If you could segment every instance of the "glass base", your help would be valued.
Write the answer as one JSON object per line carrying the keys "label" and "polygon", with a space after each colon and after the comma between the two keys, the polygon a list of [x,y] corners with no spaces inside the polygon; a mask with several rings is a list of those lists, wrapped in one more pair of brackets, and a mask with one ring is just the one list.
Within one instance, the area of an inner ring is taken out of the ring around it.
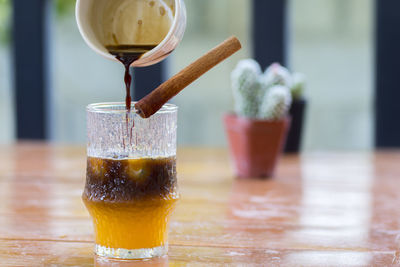
{"label": "glass base", "polygon": [[159,257],[166,255],[168,252],[168,244],[162,246],[151,248],[136,249],[128,250],[130,249],[114,248],[110,248],[95,244],[95,252],[98,256],[117,259],[145,259]]}

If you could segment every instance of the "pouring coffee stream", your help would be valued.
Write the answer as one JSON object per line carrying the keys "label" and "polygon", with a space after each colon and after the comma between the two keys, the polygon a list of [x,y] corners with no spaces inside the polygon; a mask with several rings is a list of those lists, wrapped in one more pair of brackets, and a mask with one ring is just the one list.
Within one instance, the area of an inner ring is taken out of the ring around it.
{"label": "pouring coffee stream", "polygon": [[157,46],[157,44],[152,45],[110,45],[105,47],[109,52],[111,54],[119,61],[123,64],[125,69],[124,80],[126,88],[126,107],[129,112],[131,108],[132,97],[131,99],[130,88],[132,80],[132,77],[129,71],[130,66],[136,61],[144,54]]}
{"label": "pouring coffee stream", "polygon": [[[132,80],[132,76],[129,70],[131,65],[147,52],[151,50],[157,46],[156,44],[154,45],[109,45],[105,47],[111,55],[112,54],[119,61],[124,65],[125,70],[124,77],[124,81],[126,89],[125,105],[127,110],[126,117],[126,126],[127,134],[129,137],[130,143],[132,143],[132,134],[134,126],[134,121],[132,121],[132,125],[129,132],[129,114],[131,110],[131,106],[132,100],[130,89]],[[123,144],[125,148],[125,141],[124,140]]]}

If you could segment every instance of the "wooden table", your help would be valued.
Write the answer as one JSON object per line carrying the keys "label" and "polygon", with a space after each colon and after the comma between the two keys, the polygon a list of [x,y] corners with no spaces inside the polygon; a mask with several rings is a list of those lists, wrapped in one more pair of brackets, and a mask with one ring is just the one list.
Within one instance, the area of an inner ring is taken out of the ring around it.
{"label": "wooden table", "polygon": [[400,263],[400,152],[329,154],[325,153],[286,157],[281,160],[276,177],[270,180],[241,180],[233,178],[226,151],[219,149],[180,149],[178,157],[178,167],[181,199],[171,224],[169,257],[145,262],[107,262],[93,256],[92,223],[80,199],[85,179],[85,150],[81,147],[65,147],[42,144],[20,144],[0,148],[0,266],[183,266],[189,263],[193,266],[203,265],[222,266],[230,265],[249,266],[385,266]]}

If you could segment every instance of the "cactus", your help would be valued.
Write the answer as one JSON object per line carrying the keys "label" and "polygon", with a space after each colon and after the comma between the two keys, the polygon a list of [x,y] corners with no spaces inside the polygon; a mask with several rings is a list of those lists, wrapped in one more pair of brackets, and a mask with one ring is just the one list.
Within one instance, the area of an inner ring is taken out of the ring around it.
{"label": "cactus", "polygon": [[254,60],[250,59],[246,59],[239,62],[239,63],[232,73],[231,78],[232,82],[233,94],[235,102],[235,108],[236,114],[247,117],[256,117],[258,112],[258,108],[260,103],[260,88],[259,77],[262,72],[260,67],[258,63]]}
{"label": "cactus", "polygon": [[278,63],[273,63],[271,66],[266,69],[264,74],[262,78],[265,84],[269,86],[280,85],[285,86],[289,88],[291,88],[293,84],[292,77],[288,69],[282,66]]}
{"label": "cactus", "polygon": [[286,116],[291,104],[292,98],[289,89],[292,83],[292,79],[290,73],[284,68],[278,64],[274,64],[263,73],[262,72],[259,64],[254,59],[247,59],[239,62],[237,66],[232,73],[231,77],[232,81],[233,94],[235,102],[235,111],[237,115],[247,117],[268,120],[279,120]]}
{"label": "cactus", "polygon": [[276,86],[271,87],[265,95],[260,107],[259,111],[258,118],[266,120],[279,120],[285,117],[287,114],[292,102],[291,94],[287,87],[279,85],[274,85]]}
{"label": "cactus", "polygon": [[303,97],[306,80],[304,75],[300,73],[294,73],[293,76],[293,84],[291,88],[291,92],[293,100],[299,100]]}

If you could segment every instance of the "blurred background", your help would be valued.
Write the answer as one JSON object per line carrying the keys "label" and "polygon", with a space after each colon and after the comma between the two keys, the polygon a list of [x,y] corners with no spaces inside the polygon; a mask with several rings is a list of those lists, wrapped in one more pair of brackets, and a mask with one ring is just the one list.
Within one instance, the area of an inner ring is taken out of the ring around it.
{"label": "blurred background", "polygon": [[[307,76],[306,98],[310,101],[307,109],[302,148],[307,151],[324,150],[369,150],[380,144],[376,134],[386,136],[377,130],[375,105],[378,87],[376,77],[380,70],[377,66],[376,29],[380,23],[388,23],[375,17],[376,3],[372,0],[290,0],[286,1],[244,0],[185,0],[188,14],[187,30],[182,43],[161,67],[163,80],[174,74],[221,41],[234,33],[241,41],[244,48],[229,60],[215,68],[173,100],[180,108],[178,137],[180,145],[193,146],[226,146],[226,140],[222,123],[223,114],[234,109],[230,83],[230,73],[240,59],[255,57],[265,67],[276,60],[294,71],[303,73]],[[59,143],[85,144],[85,106],[93,102],[120,101],[124,100],[123,69],[121,64],[106,60],[89,49],[79,34],[75,21],[74,0],[33,0],[28,2],[21,0],[0,0],[0,126],[0,143],[10,143],[20,139],[46,139]],[[40,118],[27,116],[39,106],[45,106],[38,111]],[[31,55],[39,57],[36,63],[26,61]],[[28,110],[21,108],[21,103],[30,102]],[[397,146],[398,142],[388,142],[382,146]],[[391,8],[379,7],[382,12]],[[385,90],[384,99],[392,99],[387,95]],[[36,102],[36,93],[42,98]],[[36,83],[39,88],[29,86]],[[151,77],[151,70],[145,77]],[[39,26],[31,26],[33,22]]]}

